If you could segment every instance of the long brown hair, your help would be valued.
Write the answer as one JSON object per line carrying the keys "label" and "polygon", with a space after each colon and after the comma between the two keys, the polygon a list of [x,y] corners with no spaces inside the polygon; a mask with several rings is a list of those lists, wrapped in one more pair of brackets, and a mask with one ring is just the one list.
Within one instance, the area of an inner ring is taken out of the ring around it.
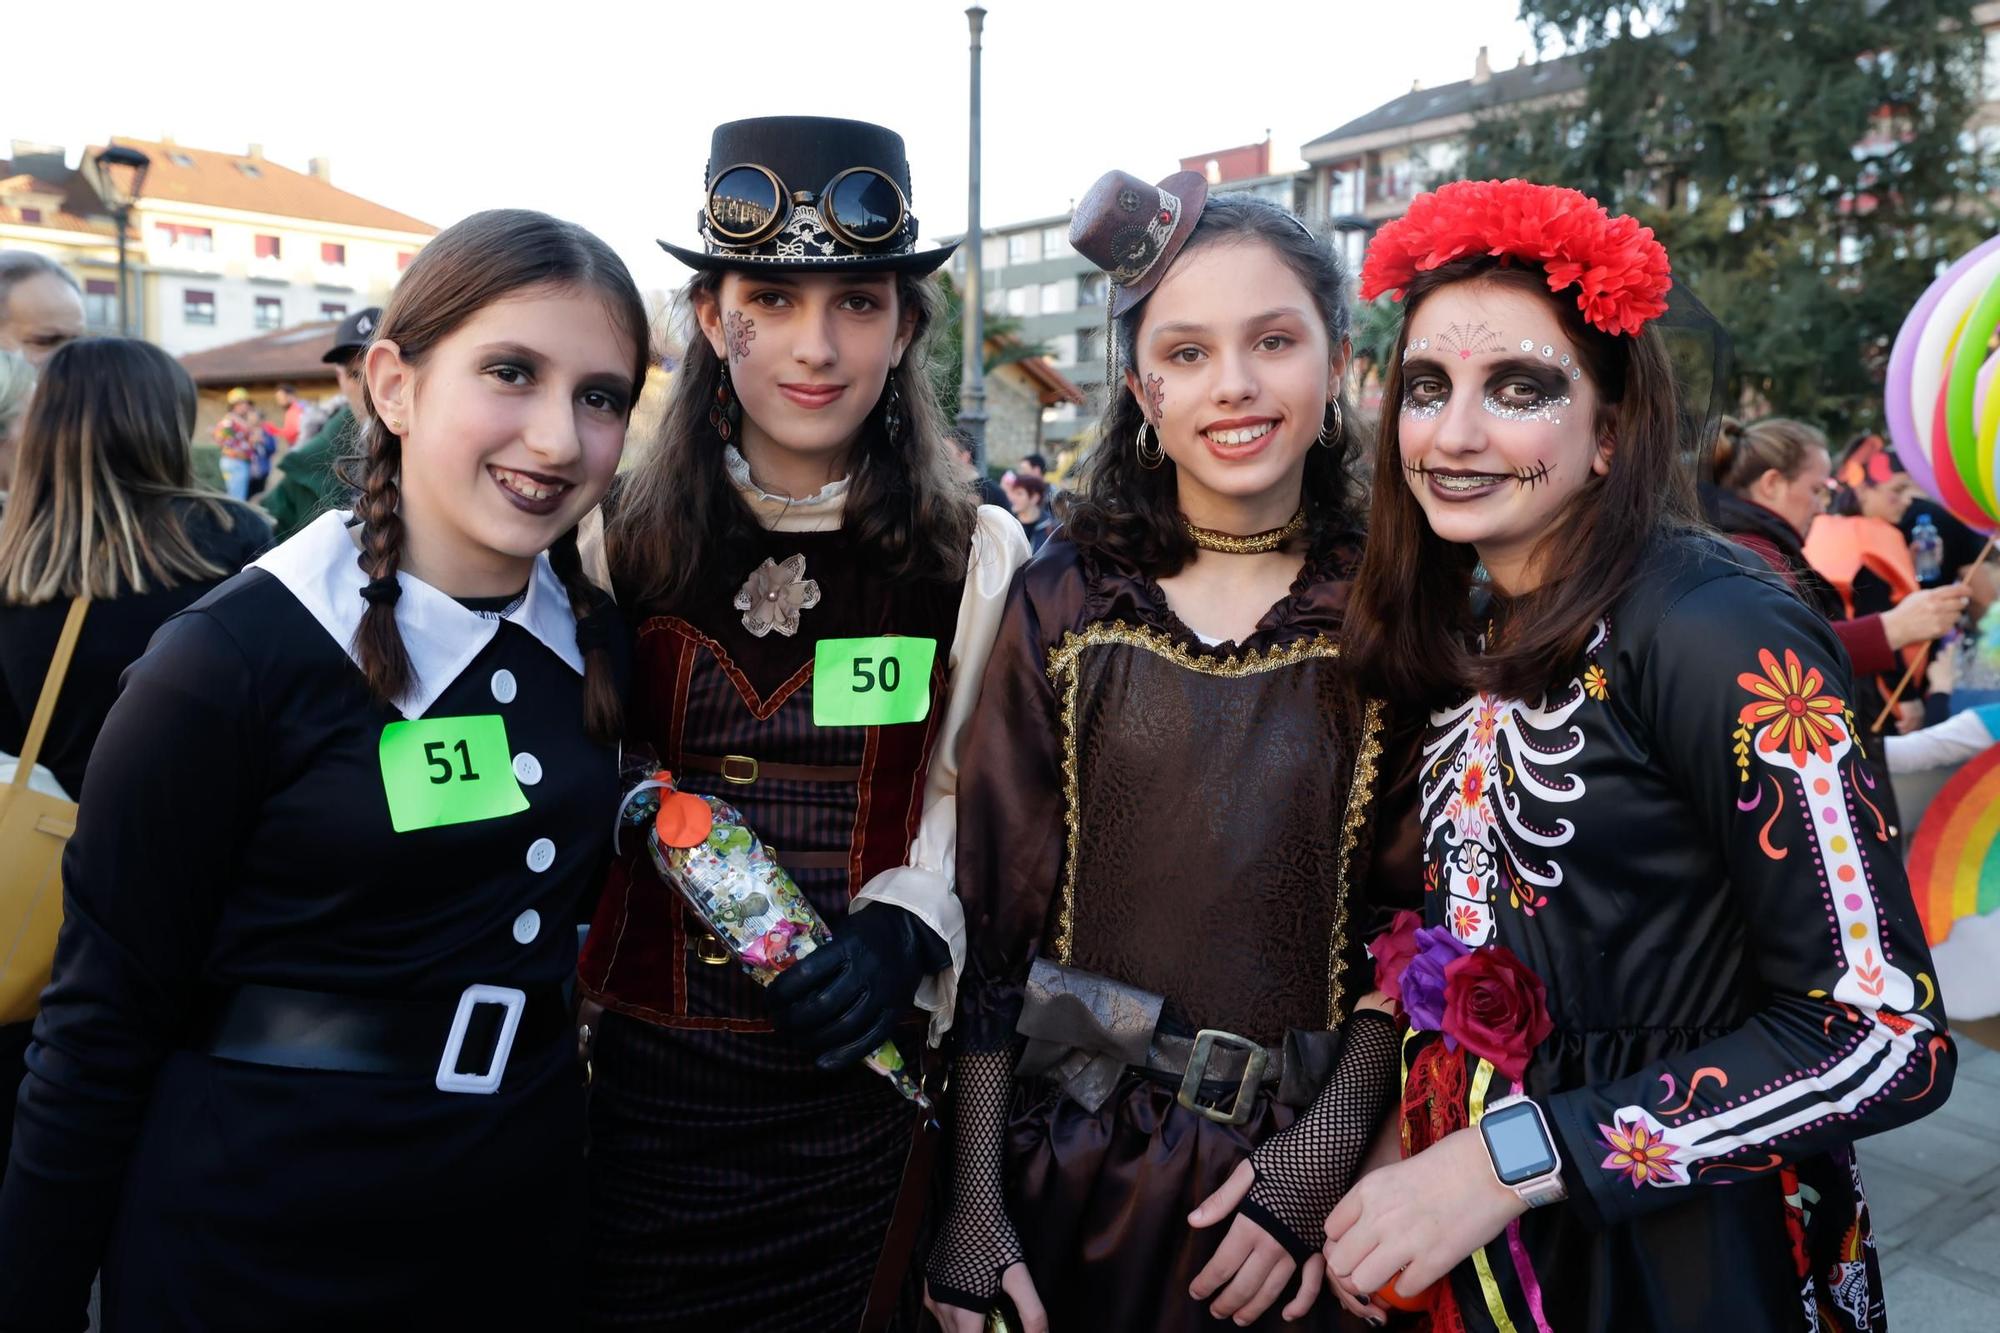
{"label": "long brown hair", "polygon": [[[650,329],[642,299],[625,265],[605,243],[582,227],[530,210],[493,210],[475,214],[441,232],[423,248],[400,279],[374,336],[395,343],[404,361],[418,366],[440,342],[487,306],[530,288],[574,289],[600,294],[634,347],[630,402],[636,403],[650,366]],[[402,442],[381,420],[363,385],[358,449],[347,471],[356,491],[362,550],[357,561],[376,587],[388,587],[397,577],[404,537],[399,488]],[[621,711],[602,636],[585,627],[601,596],[584,575],[574,527],[553,544],[547,554],[569,597],[585,662],[585,716],[590,734],[603,741],[618,736]],[[373,693],[391,703],[408,691],[413,670],[395,620],[393,595],[371,597],[355,633],[354,650]]]}
{"label": "long brown hair", "polygon": [[[1682,463],[1677,389],[1668,355],[1655,328],[1635,336],[1610,336],[1585,323],[1572,293],[1550,293],[1542,267],[1481,256],[1418,274],[1406,294],[1403,319],[1386,364],[1367,546],[1348,614],[1345,650],[1371,688],[1400,700],[1429,702],[1472,687],[1511,697],[1538,698],[1584,649],[1595,623],[1635,580],[1652,536],[1698,525],[1692,480]],[[1558,513],[1530,558],[1544,573],[1539,588],[1511,600],[1505,637],[1482,654],[1472,650],[1472,583],[1478,557],[1474,547],[1438,538],[1403,476],[1399,443],[1403,351],[1412,321],[1425,299],[1445,286],[1477,280],[1531,293],[1550,304],[1599,395],[1598,433],[1611,436],[1614,451],[1607,476],[1592,475]]]}
{"label": "long brown hair", "polygon": [[[608,559],[620,597],[640,607],[670,606],[692,588],[741,564],[762,529],[726,473],[723,443],[708,422],[723,364],[694,321],[698,302],[719,299],[722,273],[705,270],[681,294],[687,325],[686,355],[676,372],[655,445],[624,478],[607,530]],[[959,463],[926,371],[930,339],[941,305],[933,282],[903,274],[897,278],[898,314],[915,311],[914,332],[904,355],[887,380],[899,397],[905,423],[899,440],[889,437],[881,403],[866,419],[850,470],[843,512],[845,529],[895,578],[954,582],[964,577],[977,500],[959,474]]]}
{"label": "long brown hair", "polygon": [[242,507],[195,486],[189,440],[196,422],[197,391],[187,372],[167,352],[139,340],[107,337],[71,341],[49,357],[29,406],[0,534],[0,601],[27,606],[79,595],[100,599],[153,591],[232,575],[200,552],[186,522],[194,510],[206,510],[224,531],[257,518]]}
{"label": "long brown hair", "polygon": [[[1122,380],[1107,383],[1107,403],[1095,442],[1079,472],[1078,494],[1057,501],[1070,540],[1158,578],[1177,573],[1197,550],[1185,527],[1178,501],[1177,467],[1148,468],[1140,463],[1134,441],[1145,418]],[[1180,255],[1223,240],[1267,245],[1306,288],[1326,328],[1330,349],[1337,353],[1351,326],[1345,269],[1328,241],[1313,235],[1280,206],[1252,195],[1234,193],[1210,196]],[[1308,449],[1302,495],[1307,511],[1307,528],[1292,544],[1313,549],[1332,535],[1357,531],[1349,463],[1366,438],[1366,428],[1342,392],[1322,417],[1328,444]],[[1136,366],[1136,339],[1150,299],[1141,301],[1114,321],[1120,366]]]}

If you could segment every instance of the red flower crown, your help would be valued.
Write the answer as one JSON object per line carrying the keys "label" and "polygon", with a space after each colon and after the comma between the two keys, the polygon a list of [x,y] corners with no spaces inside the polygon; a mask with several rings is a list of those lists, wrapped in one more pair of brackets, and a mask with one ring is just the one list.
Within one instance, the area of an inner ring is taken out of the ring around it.
{"label": "red flower crown", "polygon": [[1586,322],[1611,335],[1636,335],[1648,321],[1665,312],[1671,272],[1668,257],[1652,231],[1627,215],[1614,216],[1580,191],[1513,179],[1504,181],[1457,181],[1415,198],[1404,217],[1383,227],[1368,245],[1359,294],[1367,301],[1391,290],[1399,301],[1415,275],[1472,255],[1506,256],[1532,261],[1545,267],[1551,292],[1579,286],[1578,304]]}

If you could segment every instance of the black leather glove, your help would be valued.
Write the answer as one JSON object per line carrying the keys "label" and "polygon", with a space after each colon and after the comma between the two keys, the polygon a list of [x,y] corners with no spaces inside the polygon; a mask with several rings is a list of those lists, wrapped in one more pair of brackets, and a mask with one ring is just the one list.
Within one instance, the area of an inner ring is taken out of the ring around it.
{"label": "black leather glove", "polygon": [[853,911],[834,928],[834,939],[776,977],[767,989],[774,1024],[816,1055],[816,1066],[830,1072],[856,1064],[888,1038],[897,1021],[911,1008],[921,979],[950,965],[949,945],[914,914],[885,902],[872,902],[860,911]]}

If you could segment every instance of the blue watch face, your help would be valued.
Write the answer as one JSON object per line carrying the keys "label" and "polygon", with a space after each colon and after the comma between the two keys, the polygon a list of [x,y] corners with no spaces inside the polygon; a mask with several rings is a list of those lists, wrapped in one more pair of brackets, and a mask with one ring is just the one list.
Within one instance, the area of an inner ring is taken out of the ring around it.
{"label": "blue watch face", "polygon": [[1513,1186],[1550,1173],[1558,1164],[1555,1153],[1536,1107],[1528,1103],[1520,1103],[1482,1117],[1479,1123],[1499,1178],[1503,1184]]}

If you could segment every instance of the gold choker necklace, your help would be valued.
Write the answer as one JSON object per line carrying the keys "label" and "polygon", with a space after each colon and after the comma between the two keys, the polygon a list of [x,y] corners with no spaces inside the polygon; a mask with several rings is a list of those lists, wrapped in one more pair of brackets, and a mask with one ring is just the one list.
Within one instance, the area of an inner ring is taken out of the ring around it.
{"label": "gold choker necklace", "polygon": [[1259,554],[1275,551],[1305,528],[1306,514],[1303,504],[1292,518],[1281,527],[1248,536],[1241,536],[1197,526],[1183,518],[1183,525],[1188,535],[1201,550],[1229,554]]}

